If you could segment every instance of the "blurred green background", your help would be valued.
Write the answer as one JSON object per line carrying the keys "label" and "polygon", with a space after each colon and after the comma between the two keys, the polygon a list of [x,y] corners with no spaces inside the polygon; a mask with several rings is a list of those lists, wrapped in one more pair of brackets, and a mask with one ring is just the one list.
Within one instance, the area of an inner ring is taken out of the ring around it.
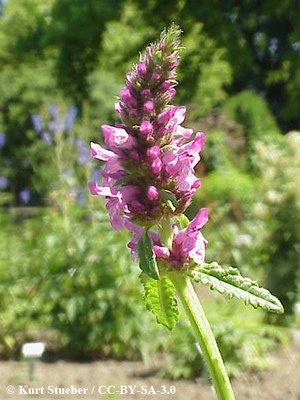
{"label": "blurred green background", "polygon": [[287,343],[290,331],[300,325],[300,132],[300,47],[299,2],[290,0],[276,1],[166,0],[139,1],[135,0],[0,0],[0,352],[0,358],[18,358],[23,341],[42,340],[47,343],[47,357],[87,360],[111,357],[119,359],[147,359],[157,352],[167,353],[164,373],[175,378],[199,375],[200,356],[184,319],[170,335],[144,309],[136,262],[132,262],[126,248],[127,232],[113,232],[108,221],[104,203],[88,194],[87,181],[98,176],[100,167],[90,160],[89,140],[101,141],[100,123],[114,123],[114,101],[124,83],[124,77],[146,44],[156,39],[163,28],[175,20],[183,29],[181,61],[178,77],[179,83],[176,104],[186,104],[188,109],[187,127],[206,132],[207,140],[197,172],[203,183],[187,213],[192,218],[198,207],[209,208],[210,220],[203,233],[208,240],[207,260],[236,266],[277,295],[286,307],[285,316],[274,317],[221,298],[206,291],[200,292],[229,371],[233,376],[248,368],[264,368],[268,366],[268,351],[275,346]]}

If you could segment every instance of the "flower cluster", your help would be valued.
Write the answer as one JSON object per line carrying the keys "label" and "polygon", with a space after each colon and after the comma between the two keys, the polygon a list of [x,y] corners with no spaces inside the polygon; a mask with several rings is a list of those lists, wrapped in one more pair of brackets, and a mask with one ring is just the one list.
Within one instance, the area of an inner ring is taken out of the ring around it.
{"label": "flower cluster", "polygon": [[54,140],[54,136],[56,133],[60,133],[64,132],[68,133],[72,129],[78,110],[76,106],[70,106],[67,111],[67,113],[64,120],[59,116],[59,112],[58,108],[56,104],[50,104],[49,107],[50,120],[48,123],[48,127],[44,126],[43,120],[40,114],[33,114],[31,120],[32,118],[33,127],[37,134],[41,136],[42,140],[48,143],[52,143]]}
{"label": "flower cluster", "polygon": [[[163,32],[158,42],[148,46],[138,62],[126,76],[126,86],[120,90],[120,98],[115,105],[115,109],[121,120],[113,126],[102,125],[102,129],[105,147],[91,142],[92,156],[106,163],[102,171],[102,181],[101,185],[94,181],[89,183],[91,194],[103,196],[107,199],[107,207],[113,228],[117,230],[125,227],[135,234],[129,246],[134,254],[139,239],[144,228],[161,224],[162,220],[182,213],[189,204],[196,190],[200,185],[200,180],[196,177],[194,168],[200,159],[199,153],[203,147],[205,138],[204,134],[199,132],[193,135],[193,131],[182,126],[186,112],[186,107],[169,105],[170,101],[176,93],[176,68],[179,62],[178,50],[180,30],[174,24],[170,29]],[[173,250],[166,248],[157,234],[152,234],[155,254],[160,258],[168,258],[171,265],[182,266],[187,262],[189,257],[193,258],[199,250],[204,258],[204,241],[200,229],[207,219],[206,210],[202,211],[185,230],[178,232],[174,226]],[[196,245],[198,250],[193,252]]]}

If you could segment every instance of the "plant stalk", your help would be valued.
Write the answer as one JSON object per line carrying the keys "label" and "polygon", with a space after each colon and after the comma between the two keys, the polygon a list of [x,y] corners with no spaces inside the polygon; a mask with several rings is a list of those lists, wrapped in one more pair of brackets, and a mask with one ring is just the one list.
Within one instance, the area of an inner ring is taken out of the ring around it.
{"label": "plant stalk", "polygon": [[[216,392],[218,400],[235,400],[235,398],[228,375],[225,368],[224,363],[213,333],[209,324],[208,320],[192,284],[189,277],[177,271],[167,273],[173,283],[194,331],[195,335],[198,340]],[[166,217],[161,222],[159,229],[161,239],[164,244],[170,248],[172,247],[173,231],[170,218]]]}
{"label": "plant stalk", "polygon": [[161,239],[163,244],[169,248],[171,248],[172,247],[173,231],[170,219],[171,218],[167,217],[163,219],[162,219],[161,223],[159,227],[159,231]]}
{"label": "plant stalk", "polygon": [[189,278],[178,272],[173,272],[169,274],[169,276],[173,283],[194,331],[195,335],[198,340],[216,392],[218,400],[235,400],[235,397],[219,350],[215,338],[203,309],[197,295]]}

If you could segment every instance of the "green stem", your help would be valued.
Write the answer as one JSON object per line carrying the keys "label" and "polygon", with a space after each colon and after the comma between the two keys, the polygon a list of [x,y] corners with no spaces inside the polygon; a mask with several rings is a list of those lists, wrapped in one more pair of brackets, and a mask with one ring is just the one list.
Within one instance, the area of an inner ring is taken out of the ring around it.
{"label": "green stem", "polygon": [[[235,398],[223,361],[214,336],[204,311],[189,278],[177,271],[167,273],[173,283],[194,331],[195,335],[198,340],[216,392],[217,396],[219,400],[234,400]],[[172,247],[173,233],[170,218],[166,217],[161,222],[159,229],[161,240],[163,244],[170,248]]]}
{"label": "green stem", "polygon": [[162,219],[161,223],[159,227],[159,231],[161,239],[163,244],[169,248],[173,247],[172,246],[173,232],[171,222],[169,218],[168,217],[163,219]]}
{"label": "green stem", "polygon": [[178,272],[169,273],[169,276],[173,283],[176,289],[199,343],[205,360],[212,379],[217,396],[219,400],[234,400],[235,398],[223,361],[214,336],[204,311],[196,294],[192,284],[189,278]]}

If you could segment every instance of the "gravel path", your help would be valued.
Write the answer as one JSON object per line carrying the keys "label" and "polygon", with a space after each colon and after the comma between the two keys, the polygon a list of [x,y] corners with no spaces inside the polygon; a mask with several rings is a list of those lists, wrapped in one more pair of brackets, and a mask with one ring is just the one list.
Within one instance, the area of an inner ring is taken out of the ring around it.
{"label": "gravel path", "polygon": [[[172,381],[155,377],[148,368],[139,362],[100,361],[89,363],[73,363],[61,361],[53,363],[37,362],[35,368],[35,381],[31,384],[28,379],[28,365],[24,362],[9,361],[0,363],[0,400],[41,399],[45,400],[64,399],[83,399],[87,400],[102,399],[138,400],[153,399],[190,400],[211,400],[215,399],[212,389],[208,384],[201,380],[193,381]],[[300,400],[300,345],[294,344],[276,354],[276,364],[272,370],[258,373],[248,373],[238,379],[233,380],[233,385],[237,400]],[[108,394],[108,391],[120,393]]]}

